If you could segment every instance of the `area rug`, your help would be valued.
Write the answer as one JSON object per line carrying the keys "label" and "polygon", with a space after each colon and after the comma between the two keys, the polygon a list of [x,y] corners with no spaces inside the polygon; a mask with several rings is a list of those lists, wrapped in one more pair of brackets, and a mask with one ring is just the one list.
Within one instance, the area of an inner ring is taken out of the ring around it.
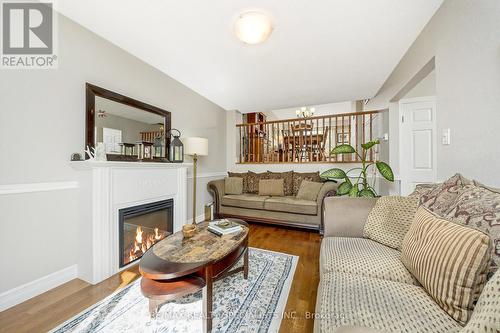
{"label": "area rug", "polygon": [[[213,299],[213,332],[277,332],[279,328],[298,260],[296,256],[253,248],[249,248],[249,273],[248,280],[243,279],[242,272],[219,280],[214,283]],[[141,293],[139,279],[57,327],[51,332],[148,332],[197,333],[202,331],[202,295],[201,291],[167,303],[161,307],[156,319],[151,319],[148,310],[148,301]]]}

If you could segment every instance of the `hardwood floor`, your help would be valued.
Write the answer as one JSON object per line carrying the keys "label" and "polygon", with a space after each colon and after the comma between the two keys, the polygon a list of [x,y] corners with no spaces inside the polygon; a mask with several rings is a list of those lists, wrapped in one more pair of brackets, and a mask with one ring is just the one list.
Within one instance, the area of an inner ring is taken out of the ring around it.
{"label": "hardwood floor", "polygon": [[[125,286],[139,277],[137,265],[127,270],[123,271],[96,285],[91,285],[81,280],[76,279],[0,313],[0,332],[31,332],[45,332],[53,328],[87,308],[117,290]],[[314,313],[317,288],[319,281],[319,259],[320,237],[317,233],[299,230],[255,224],[250,225],[250,246],[300,256],[286,307],[287,317],[283,318],[280,330],[281,333],[313,332],[313,320],[304,318],[307,312]]]}

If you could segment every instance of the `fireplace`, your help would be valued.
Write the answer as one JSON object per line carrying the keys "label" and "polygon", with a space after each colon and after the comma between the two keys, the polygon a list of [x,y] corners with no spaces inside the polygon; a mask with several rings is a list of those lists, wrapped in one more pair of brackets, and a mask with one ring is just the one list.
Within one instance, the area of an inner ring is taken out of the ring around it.
{"label": "fireplace", "polygon": [[173,233],[173,199],[166,200],[124,208],[119,210],[119,267],[121,268],[141,258],[144,253],[153,245]]}

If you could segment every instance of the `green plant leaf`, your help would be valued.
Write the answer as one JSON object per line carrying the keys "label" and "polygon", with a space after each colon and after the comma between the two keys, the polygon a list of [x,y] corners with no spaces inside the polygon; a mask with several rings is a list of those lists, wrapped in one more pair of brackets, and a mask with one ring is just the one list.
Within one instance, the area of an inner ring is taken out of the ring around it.
{"label": "green plant leaf", "polygon": [[352,187],[349,191],[349,196],[352,197],[358,197],[359,189],[358,191],[357,183],[356,185]]}
{"label": "green plant leaf", "polygon": [[341,144],[332,149],[331,154],[344,154],[355,153],[355,148],[348,144]]}
{"label": "green plant leaf", "polygon": [[376,197],[376,194],[370,189],[364,189],[360,191],[358,195],[359,197],[372,198]]}
{"label": "green plant leaf", "polygon": [[366,143],[362,144],[361,143],[361,147],[366,150],[367,150],[380,143],[380,141],[378,140],[373,140],[375,141],[370,141]]}
{"label": "green plant leaf", "polygon": [[393,172],[391,168],[388,164],[384,162],[378,161],[376,164],[378,170],[383,177],[387,180],[393,182],[394,180],[394,176]]}
{"label": "green plant leaf", "polygon": [[333,168],[324,172],[320,175],[321,178],[332,179],[342,179],[346,178],[346,173],[341,169],[337,168]]}
{"label": "green plant leaf", "polygon": [[337,191],[337,195],[341,196],[344,195],[348,194],[352,187],[352,185],[350,182],[346,181],[345,181],[338,186]]}

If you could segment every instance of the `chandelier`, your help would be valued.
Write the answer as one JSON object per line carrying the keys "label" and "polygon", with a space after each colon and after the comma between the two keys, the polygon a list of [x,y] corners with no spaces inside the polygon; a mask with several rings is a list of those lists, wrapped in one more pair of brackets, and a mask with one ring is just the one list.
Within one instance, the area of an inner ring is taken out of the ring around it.
{"label": "chandelier", "polygon": [[297,117],[300,118],[306,118],[314,116],[315,110],[315,108],[314,107],[308,108],[310,107],[301,107],[301,108],[296,110],[295,112]]}

